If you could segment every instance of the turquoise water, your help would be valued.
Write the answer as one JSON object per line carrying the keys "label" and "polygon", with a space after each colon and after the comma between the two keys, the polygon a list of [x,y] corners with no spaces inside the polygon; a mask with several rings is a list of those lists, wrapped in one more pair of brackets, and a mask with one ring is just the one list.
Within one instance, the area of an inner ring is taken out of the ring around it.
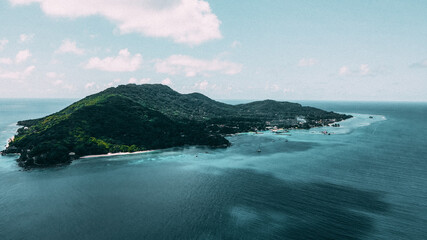
{"label": "turquoise water", "polygon": [[[170,149],[135,155],[98,158],[78,160],[65,167],[27,171],[22,171],[15,162],[16,156],[0,156],[0,239],[427,239],[427,122],[427,104],[411,103],[304,102],[304,104],[340,112],[354,114],[355,118],[342,123],[340,128],[321,128],[291,131],[290,135],[258,134],[242,134],[228,138],[234,144],[229,148],[216,150],[194,147]],[[72,100],[0,100],[0,149],[16,130],[15,121],[44,116],[67,106]],[[320,134],[325,130],[333,134],[329,135]]]}

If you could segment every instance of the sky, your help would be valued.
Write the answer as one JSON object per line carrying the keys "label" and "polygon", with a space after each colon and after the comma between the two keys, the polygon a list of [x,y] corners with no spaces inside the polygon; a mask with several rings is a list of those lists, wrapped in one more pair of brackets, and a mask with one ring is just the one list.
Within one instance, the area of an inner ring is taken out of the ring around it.
{"label": "sky", "polygon": [[210,0],[0,0],[0,98],[80,98],[122,84],[162,83],[181,93],[199,92],[215,99],[250,99],[368,101],[427,101],[427,0],[372,0],[366,1],[334,0],[316,1],[300,0],[290,1],[284,0],[248,1]]}

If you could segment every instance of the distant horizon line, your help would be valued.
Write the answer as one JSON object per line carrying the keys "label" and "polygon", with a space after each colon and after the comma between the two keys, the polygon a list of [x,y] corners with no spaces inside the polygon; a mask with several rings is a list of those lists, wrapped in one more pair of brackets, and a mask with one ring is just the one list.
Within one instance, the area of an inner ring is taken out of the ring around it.
{"label": "distant horizon line", "polygon": [[[301,101],[304,102],[355,102],[376,103],[427,103],[427,100],[423,101],[401,100],[328,100],[298,99],[273,99],[269,98],[261,99],[226,99],[222,98],[220,99],[214,98],[210,98],[213,100],[221,102],[228,101],[252,101],[250,102],[259,101],[272,100],[276,101],[297,102]],[[44,97],[46,98],[36,97],[6,98],[0,97],[0,100],[79,100],[84,98],[85,97],[78,98],[74,98],[70,97],[70,98]]]}

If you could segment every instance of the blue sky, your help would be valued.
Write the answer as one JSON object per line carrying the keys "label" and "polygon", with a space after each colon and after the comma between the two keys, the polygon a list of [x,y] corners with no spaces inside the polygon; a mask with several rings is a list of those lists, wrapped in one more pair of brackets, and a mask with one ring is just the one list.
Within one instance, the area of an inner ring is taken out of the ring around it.
{"label": "blue sky", "polygon": [[79,98],[121,84],[163,83],[182,93],[199,92],[216,99],[335,100],[390,101],[427,101],[427,1],[287,1],[163,0],[0,0],[0,97],[7,98],[21,97],[40,98]]}

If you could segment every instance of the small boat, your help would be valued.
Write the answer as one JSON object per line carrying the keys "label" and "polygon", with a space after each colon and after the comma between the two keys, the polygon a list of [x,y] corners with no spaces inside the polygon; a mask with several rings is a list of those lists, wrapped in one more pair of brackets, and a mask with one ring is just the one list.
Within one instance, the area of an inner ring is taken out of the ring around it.
{"label": "small boat", "polygon": [[257,150],[258,153],[262,151],[261,150],[260,145]]}

